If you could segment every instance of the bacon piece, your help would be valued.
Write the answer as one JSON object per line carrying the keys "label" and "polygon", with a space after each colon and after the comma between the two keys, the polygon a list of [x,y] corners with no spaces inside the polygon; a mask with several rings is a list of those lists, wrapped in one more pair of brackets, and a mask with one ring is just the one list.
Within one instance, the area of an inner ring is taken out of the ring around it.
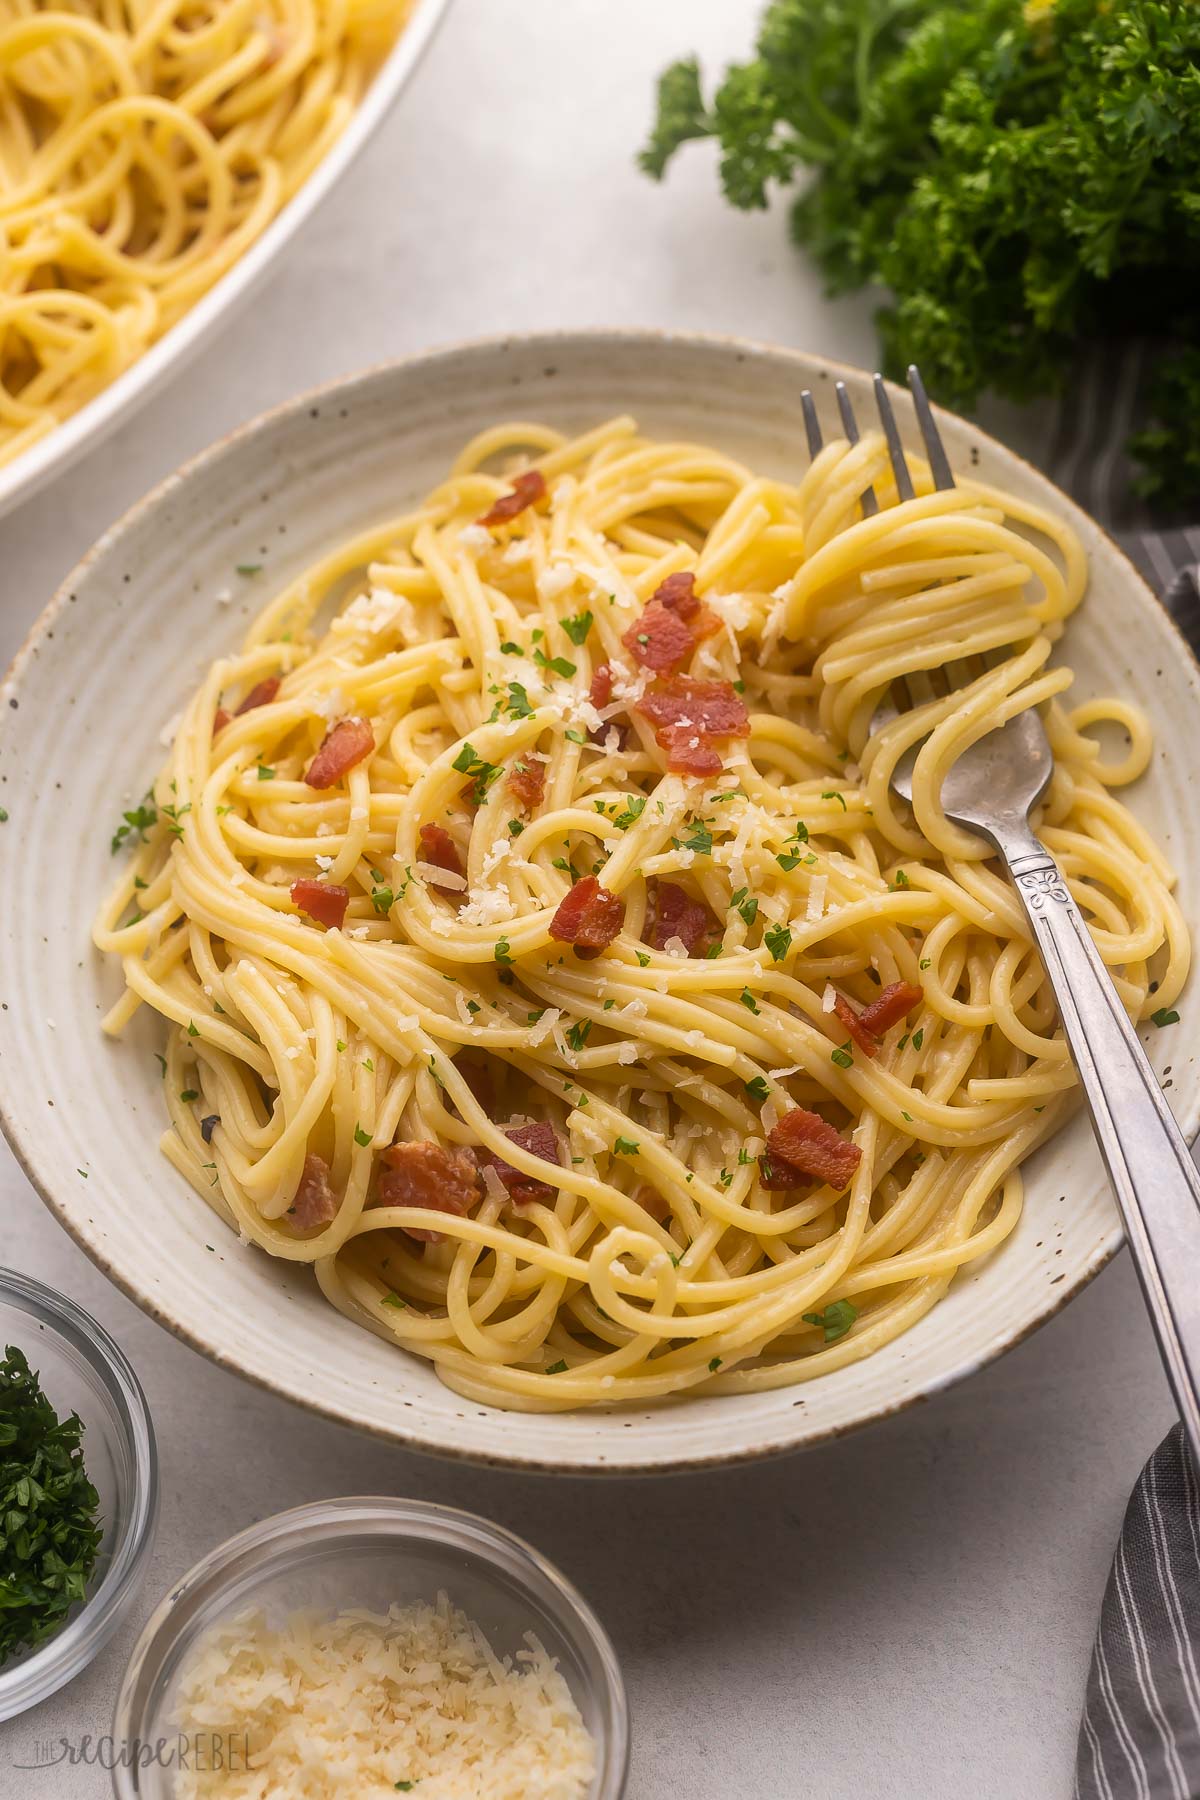
{"label": "bacon piece", "polygon": [[[552,1197],[555,1190],[552,1184],[514,1168],[495,1152],[481,1151],[478,1155],[480,1163],[490,1165],[499,1177],[514,1204],[523,1205]],[[504,1129],[504,1135],[519,1148],[548,1163],[560,1164],[559,1144],[552,1126],[543,1120]]]}
{"label": "bacon piece", "polygon": [[668,1201],[658,1190],[648,1185],[641,1185],[634,1195],[635,1202],[657,1222],[663,1222],[671,1217],[672,1210]]}
{"label": "bacon piece", "polygon": [[268,704],[276,698],[281,684],[280,678],[272,676],[265,679],[254,686],[236,710],[236,716],[240,716],[263,705]]}
{"label": "bacon piece", "polygon": [[293,903],[312,920],[328,928],[340,928],[343,924],[350,897],[346,886],[326,883],[314,879],[302,878],[292,884],[290,892]]}
{"label": "bacon piece", "polygon": [[888,985],[860,1014],[841,994],[836,995],[833,1010],[854,1041],[869,1058],[876,1055],[879,1041],[883,1034],[907,1015],[923,998],[922,989],[904,981]]}
{"label": "bacon piece", "polygon": [[598,665],[593,674],[589,691],[589,697],[592,704],[599,710],[611,703],[615,674],[610,664],[605,662]]}
{"label": "bacon piece", "polygon": [[515,761],[506,778],[506,788],[522,806],[531,809],[543,802],[545,784],[545,763],[542,759],[522,756]]}
{"label": "bacon piece", "polygon": [[[386,1166],[379,1174],[374,1195],[368,1206],[415,1206],[464,1217],[482,1195],[476,1162],[466,1150],[450,1150],[431,1141],[395,1143],[383,1151],[381,1160]],[[441,1242],[445,1234],[432,1230],[410,1226],[404,1228],[409,1236],[423,1242]]]}
{"label": "bacon piece", "polygon": [[894,1025],[900,1022],[924,997],[920,987],[908,982],[900,981],[887,986],[864,1009],[859,1019],[861,1026],[877,1036],[881,1036]]}
{"label": "bacon piece", "polygon": [[846,998],[839,993],[834,998],[833,1012],[853,1041],[866,1056],[873,1058],[877,1053],[877,1039],[864,1026],[860,1015]]}
{"label": "bacon piece", "polygon": [[674,673],[693,652],[696,640],[688,623],[676,613],[656,602],[651,602],[623,635],[622,642],[638,663],[658,674]]}
{"label": "bacon piece", "polygon": [[455,1067],[465,1080],[474,1098],[484,1112],[490,1115],[494,1109],[495,1093],[491,1067],[491,1061],[487,1053],[464,1049],[455,1059]]}
{"label": "bacon piece", "polygon": [[300,1180],[288,1214],[298,1229],[307,1230],[328,1224],[336,1215],[340,1206],[340,1198],[334,1193],[329,1184],[330,1166],[318,1155],[310,1153],[306,1155]]}
{"label": "bacon piece", "polygon": [[654,889],[642,939],[656,950],[663,951],[672,938],[679,938],[685,945],[690,956],[708,932],[711,921],[707,907],[691,898],[681,886],[659,880]]}
{"label": "bacon piece", "polygon": [[775,1190],[786,1190],[804,1185],[808,1179],[816,1179],[839,1190],[845,1188],[853,1176],[861,1159],[861,1149],[843,1137],[819,1115],[801,1107],[794,1107],[783,1116],[768,1135],[765,1155],[760,1158],[760,1178],[764,1187]]}
{"label": "bacon piece", "polygon": [[365,758],[375,747],[372,729],[365,719],[351,717],[338,721],[325,736],[304,777],[306,784],[320,791],[336,785],[349,770]]}
{"label": "bacon piece", "polygon": [[230,722],[232,715],[224,708],[220,706],[214,715],[213,732],[214,739]]}
{"label": "bacon piece", "polygon": [[651,686],[636,708],[654,726],[656,739],[666,753],[668,770],[694,774],[718,773],[723,764],[711,741],[749,735],[749,721],[744,702],[729,682],[703,682],[685,675],[674,675]]}
{"label": "bacon piece", "polygon": [[671,611],[686,622],[693,618],[701,609],[701,603],[695,592],[695,574],[691,571],[680,571],[667,576],[659,585],[652,595],[649,604],[657,603]]}
{"label": "bacon piece", "polygon": [[[463,877],[465,873],[456,843],[447,829],[437,824],[425,823],[419,829],[418,842],[421,853],[421,860],[452,875]],[[462,892],[456,883],[441,884],[431,876],[428,885],[447,891]]]}
{"label": "bacon piece", "polygon": [[513,481],[511,492],[497,499],[486,513],[477,520],[478,524],[488,527],[498,526],[509,522],[545,496],[546,486],[544,477],[540,470],[532,469],[516,475]]}
{"label": "bacon piece", "polygon": [[594,875],[587,875],[575,884],[560,903],[550,924],[550,936],[554,940],[571,944],[580,958],[587,960],[594,958],[616,938],[624,921],[626,906],[624,900],[603,887]]}

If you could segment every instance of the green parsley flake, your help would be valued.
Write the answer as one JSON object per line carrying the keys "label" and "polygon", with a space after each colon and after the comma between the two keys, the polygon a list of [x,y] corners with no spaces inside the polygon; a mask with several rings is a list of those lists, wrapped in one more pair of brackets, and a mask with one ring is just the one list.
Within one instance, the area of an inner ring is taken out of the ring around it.
{"label": "green parsley flake", "polygon": [[370,897],[374,911],[381,916],[386,916],[394,903],[395,897],[391,887],[372,888]]}
{"label": "green parsley flake", "polygon": [[1152,1021],[1156,1027],[1161,1028],[1180,1022],[1180,1015],[1177,1010],[1166,1008],[1160,1008],[1151,1015]]}
{"label": "green parsley flake", "polygon": [[619,1155],[632,1156],[638,1155],[641,1149],[638,1142],[618,1135],[614,1143],[614,1152]]}
{"label": "green parsley flake", "polygon": [[257,777],[259,781],[267,781],[275,779],[276,775],[275,769],[259,764],[257,767]]}
{"label": "green parsley flake", "polygon": [[576,673],[577,666],[568,660],[560,657],[547,658],[542,650],[538,649],[533,652],[533,660],[539,667],[568,679]]}
{"label": "green parsley flake", "polygon": [[264,565],[260,563],[241,563],[236,566],[236,572],[243,577],[251,577],[261,573]]}
{"label": "green parsley flake", "polygon": [[739,997],[741,1003],[752,1013],[757,1015],[760,1009],[753,995],[748,988],[744,988],[742,993]]}
{"label": "green parsley flake", "polygon": [[850,1068],[853,1064],[853,1056],[849,1039],[845,1044],[831,1051],[831,1061],[836,1065],[842,1068]]}
{"label": "green parsley flake", "polygon": [[825,1344],[834,1343],[848,1332],[858,1316],[857,1309],[847,1300],[842,1299],[828,1304],[823,1311],[802,1314],[803,1320],[823,1330]]}
{"label": "green parsley flake", "polygon": [[527,692],[523,684],[512,680],[508,685],[508,713],[511,718],[520,718],[532,716],[534,709],[529,700]]}
{"label": "green parsley flake", "polygon": [[572,1052],[579,1052],[584,1048],[592,1027],[592,1020],[577,1021],[565,1031],[565,1040]]}
{"label": "green parsley flake", "polygon": [[407,1304],[400,1296],[393,1291],[389,1291],[380,1301],[381,1306],[392,1308],[398,1310],[407,1310]]}
{"label": "green parsley flake", "polygon": [[614,822],[618,829],[626,831],[642,816],[646,803],[646,797],[639,794],[629,796],[624,810],[617,815]]}
{"label": "green parsley flake", "polygon": [[118,827],[111,840],[110,848],[114,854],[131,835],[136,833],[140,841],[145,842],[148,833],[157,822],[158,816],[157,810],[148,793],[145,801],[137,807],[122,814],[123,823]]}
{"label": "green parsley flake", "polygon": [[922,1048],[924,1035],[923,1028],[918,1028],[912,1035],[911,1041],[914,1048],[919,1051]]}
{"label": "green parsley flake", "polygon": [[366,1131],[357,1123],[354,1132],[354,1142],[361,1147],[369,1147],[372,1141],[372,1135]]}
{"label": "green parsley flake", "polygon": [[708,1366],[709,1372],[715,1373],[722,1365],[722,1360],[719,1356],[715,1356],[710,1359]]}
{"label": "green parsley flake", "polygon": [[782,925],[775,925],[767,930],[764,935],[764,942],[770,953],[773,961],[782,962],[786,957],[792,941],[790,928]]}
{"label": "green parsley flake", "polygon": [[769,1096],[770,1090],[767,1080],[760,1074],[748,1081],[744,1082],[744,1087],[747,1094],[759,1104],[765,1103]]}
{"label": "green parsley flake", "polygon": [[561,622],[564,630],[572,642],[578,647],[582,645],[587,637],[594,621],[592,611],[586,610],[573,617],[564,618]]}
{"label": "green parsley flake", "polygon": [[545,1372],[549,1375],[556,1375],[567,1371],[568,1365],[565,1360],[561,1359],[548,1367]]}
{"label": "green parsley flake", "polygon": [[835,800],[839,802],[844,812],[848,811],[847,804],[843,794],[835,790],[830,791],[822,791],[821,798],[827,800]]}
{"label": "green parsley flake", "polygon": [[502,938],[494,945],[494,960],[498,963],[504,965],[511,965],[514,960],[511,955],[509,943],[506,938]]}

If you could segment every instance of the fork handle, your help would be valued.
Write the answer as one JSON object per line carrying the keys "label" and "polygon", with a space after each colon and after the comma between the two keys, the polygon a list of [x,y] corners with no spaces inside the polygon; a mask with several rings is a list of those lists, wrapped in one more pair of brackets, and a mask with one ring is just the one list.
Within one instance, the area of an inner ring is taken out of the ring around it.
{"label": "fork handle", "polygon": [[1200,1175],[1164,1098],[1159,1083],[1055,860],[1024,823],[993,837],[1022,900],[1057,1003],[1059,1014],[1116,1197],[1164,1362],[1198,1469],[1200,1452]]}

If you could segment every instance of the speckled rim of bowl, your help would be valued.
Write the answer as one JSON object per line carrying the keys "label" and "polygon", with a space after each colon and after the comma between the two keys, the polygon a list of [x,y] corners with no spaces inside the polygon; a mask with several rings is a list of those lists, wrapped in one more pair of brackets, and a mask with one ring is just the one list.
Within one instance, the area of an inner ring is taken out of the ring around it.
{"label": "speckled rim of bowl", "polygon": [[146,1397],[134,1369],[120,1347],[94,1319],[68,1297],[17,1271],[0,1267],[0,1300],[26,1311],[35,1323],[77,1352],[104,1385],[118,1415],[133,1466],[131,1499],[124,1512],[115,1543],[105,1545],[111,1558],[100,1582],[62,1629],[34,1653],[8,1670],[0,1668],[0,1720],[12,1718],[47,1699],[79,1674],[91,1662],[115,1632],[140,1583],[154,1538],[159,1498],[158,1462],[154,1429]]}
{"label": "speckled rim of bowl", "polygon": [[[252,417],[185,461],[121,514],[68,574],[35,621],[0,683],[0,697],[18,684],[23,669],[93,563],[116,547],[123,535],[193,475],[221,458],[229,449],[282,421],[366,386],[384,374],[471,354],[502,353],[516,344],[550,355],[569,346],[646,342],[730,351],[743,358],[821,367],[834,377],[865,377],[868,371],[829,356],[728,333],[622,326],[489,334],[411,352],[320,383]],[[1126,1243],[1120,1217],[1075,1277],[1064,1281],[1038,1317],[1015,1329],[1000,1344],[983,1348],[901,1398],[875,1405],[855,1419],[810,1429],[801,1441],[679,1455],[670,1461],[652,1460],[568,1468],[571,1476],[648,1477],[690,1473],[773,1460],[827,1444],[901,1414],[948,1391],[1032,1337],[1095,1279]],[[94,1264],[149,1317],[191,1348],[264,1391],[342,1426],[349,1422],[337,1407],[292,1391],[268,1375],[245,1370],[239,1361],[185,1328],[98,1252],[38,1177],[0,1089],[0,1127],[27,1178],[53,1215]],[[1200,679],[1200,657],[1124,550],[1085,511],[1030,462],[972,422],[975,439],[1000,451],[1053,493],[1068,515],[1087,520],[1125,581],[1161,616],[1182,659]],[[437,1458],[527,1473],[557,1475],[564,1469],[552,1460],[507,1456],[428,1441],[418,1433],[357,1418],[352,1427],[371,1437]],[[935,405],[936,417],[958,417]]]}
{"label": "speckled rim of bowl", "polygon": [[231,317],[263,282],[273,263],[354,162],[407,86],[439,28],[452,0],[416,0],[411,13],[341,133],[288,202],[230,268],[161,338],[89,401],[8,464],[0,465],[0,518],[66,470],[111,433],[192,360],[225,319]]}
{"label": "speckled rim of bowl", "polygon": [[[482,1516],[438,1503],[387,1496],[354,1496],[307,1503],[267,1517],[232,1536],[199,1560],[169,1591],[147,1621],[131,1655],[114,1706],[113,1740],[118,1751],[149,1741],[140,1730],[150,1690],[197,1607],[235,1585],[243,1574],[262,1565],[286,1568],[289,1551],[302,1552],[315,1543],[334,1545],[341,1534],[392,1539],[402,1543],[432,1542],[449,1549],[458,1549],[502,1571],[560,1622],[566,1619],[594,1656],[601,1680],[596,1693],[604,1724],[598,1800],[620,1800],[626,1789],[630,1751],[629,1705],[619,1661],[609,1635],[589,1603],[556,1566],[522,1538]],[[136,1755],[115,1760],[112,1772],[115,1800],[139,1800]]]}

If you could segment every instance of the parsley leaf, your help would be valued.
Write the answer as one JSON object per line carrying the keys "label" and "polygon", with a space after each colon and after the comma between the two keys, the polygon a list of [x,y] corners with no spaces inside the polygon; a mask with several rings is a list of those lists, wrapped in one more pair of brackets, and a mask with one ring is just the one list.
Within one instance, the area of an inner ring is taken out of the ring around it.
{"label": "parsley leaf", "polygon": [[774,925],[764,933],[764,941],[774,962],[781,962],[785,959],[791,944],[791,932],[788,927],[781,925]]}
{"label": "parsley leaf", "polygon": [[639,1155],[640,1147],[637,1141],[626,1138],[618,1135],[614,1142],[614,1152],[619,1155],[632,1156]]}
{"label": "parsley leaf", "polygon": [[1162,1028],[1179,1022],[1180,1014],[1175,1009],[1160,1008],[1151,1015],[1152,1021],[1156,1027]]}
{"label": "parsley leaf", "polygon": [[760,1104],[765,1103],[769,1096],[770,1091],[768,1083],[761,1074],[744,1083],[744,1087],[748,1096]]}
{"label": "parsley leaf", "polygon": [[853,1064],[853,1056],[849,1038],[844,1045],[834,1049],[831,1053],[831,1061],[836,1065],[842,1068],[850,1068]]}
{"label": "parsley leaf", "polygon": [[594,622],[593,615],[590,610],[585,610],[573,617],[564,618],[561,622],[564,630],[570,639],[577,647],[583,644]]}
{"label": "parsley leaf", "polygon": [[846,1299],[830,1302],[822,1312],[812,1312],[801,1315],[805,1321],[823,1330],[825,1344],[834,1343],[848,1332],[858,1316],[857,1309]]}
{"label": "parsley leaf", "polygon": [[112,837],[110,847],[113,855],[132,834],[136,833],[140,841],[145,842],[147,835],[157,822],[158,816],[157,810],[148,793],[145,800],[135,808],[122,814],[123,823],[119,825]]}

